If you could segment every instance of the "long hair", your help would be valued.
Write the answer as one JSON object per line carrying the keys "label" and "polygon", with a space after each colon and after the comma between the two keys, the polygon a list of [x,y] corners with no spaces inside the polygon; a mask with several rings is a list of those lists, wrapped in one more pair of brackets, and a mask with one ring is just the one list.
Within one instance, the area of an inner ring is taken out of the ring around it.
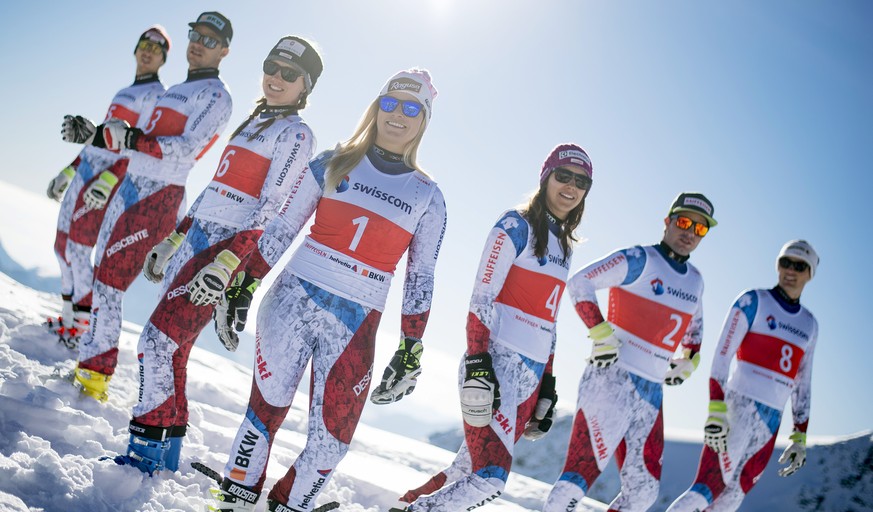
{"label": "long hair", "polygon": [[[235,130],[231,135],[229,139],[233,139],[237,135],[254,119],[258,117],[262,112],[268,108],[266,97],[263,96],[256,101],[256,105],[252,112]],[[265,120],[259,124],[256,131],[248,137],[249,142],[254,139],[273,124],[277,120],[287,116],[283,113]],[[299,101],[293,108],[294,113],[306,107],[308,95],[304,92],[300,97]]]}
{"label": "long hair", "polygon": [[[549,232],[546,199],[546,191],[548,184],[548,178],[541,183],[539,188],[526,205],[520,208],[520,212],[530,225],[534,235],[534,253],[538,259],[546,256]],[[559,222],[560,230],[559,241],[563,250],[563,254],[565,258],[569,256],[573,243],[577,241],[574,232],[581,220],[585,206],[584,196],[579,205],[572,209],[564,220]]]}
{"label": "long hair", "polygon": [[[331,194],[352,170],[364,157],[371,146],[375,143],[377,132],[376,119],[379,108],[379,99],[377,98],[370,105],[363,115],[351,137],[338,145],[335,153],[328,162],[324,182],[324,191],[325,195]],[[425,116],[422,120],[422,126],[417,135],[406,147],[403,154],[403,161],[406,166],[417,170],[426,175],[428,174],[417,165],[417,152],[427,126],[427,120]]]}

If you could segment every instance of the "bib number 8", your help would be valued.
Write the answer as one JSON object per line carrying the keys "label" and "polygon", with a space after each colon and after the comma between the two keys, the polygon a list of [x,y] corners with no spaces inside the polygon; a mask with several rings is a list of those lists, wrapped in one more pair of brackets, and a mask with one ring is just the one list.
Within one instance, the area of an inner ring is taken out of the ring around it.
{"label": "bib number 8", "polygon": [[792,358],[794,350],[791,345],[786,344],[782,346],[781,352],[781,356],[779,363],[780,368],[783,372],[788,373],[792,368]]}

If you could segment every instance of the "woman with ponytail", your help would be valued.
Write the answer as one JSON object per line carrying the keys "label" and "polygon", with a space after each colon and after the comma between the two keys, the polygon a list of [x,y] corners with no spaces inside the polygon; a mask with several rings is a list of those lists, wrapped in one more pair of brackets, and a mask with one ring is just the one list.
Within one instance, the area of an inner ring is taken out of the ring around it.
{"label": "woman with ponytail", "polygon": [[[420,369],[422,338],[427,323],[434,285],[434,270],[446,223],[446,210],[442,194],[436,183],[418,165],[417,152],[430,118],[436,91],[426,70],[413,69],[393,75],[370,105],[351,138],[316,157],[298,180],[282,213],[268,225],[258,244],[259,258],[251,258],[245,272],[258,279],[276,263],[314,214],[314,224],[265,296],[257,315],[256,360],[248,409],[230,449],[216,508],[235,511],[253,510],[263,490],[270,448],[289,409],[307,364],[312,363],[307,444],[287,472],[271,489],[267,498],[269,511],[312,510],[350,446],[372,379],[376,334],[397,263],[406,252],[407,259],[400,327],[400,344],[370,400],[388,405],[413,391]],[[248,300],[238,301],[236,292],[228,294],[228,316],[241,328],[238,307],[247,308]]]}
{"label": "woman with ponytail", "polygon": [[526,205],[504,212],[489,233],[476,277],[467,322],[467,353],[459,372],[460,397],[465,439],[452,465],[418,488],[407,492],[393,511],[449,511],[468,510],[496,498],[503,490],[510,472],[514,445],[521,436],[537,441],[549,431],[557,398],[552,370],[556,339],[555,328],[559,302],[566,284],[576,229],[584,211],[586,196],[592,184],[593,167],[587,153],[576,144],[561,144],[552,150],[539,173],[539,188]]}
{"label": "woman with ponytail", "polygon": [[[171,235],[154,247],[146,259],[143,272],[150,281],[164,283],[161,299],[142,332],[138,347],[142,376],[139,402],[134,406],[130,427],[131,439],[128,452],[116,461],[134,465],[149,474],[162,469],[178,469],[181,445],[189,421],[185,389],[186,364],[190,351],[200,332],[212,316],[215,304],[224,294],[224,288],[248,259],[267,223],[277,215],[299,180],[315,148],[314,135],[299,114],[323,69],[321,57],[311,42],[295,36],[284,36],[272,49],[263,64],[262,97],[249,117],[233,132],[213,178]],[[229,351],[237,347],[223,339]]]}

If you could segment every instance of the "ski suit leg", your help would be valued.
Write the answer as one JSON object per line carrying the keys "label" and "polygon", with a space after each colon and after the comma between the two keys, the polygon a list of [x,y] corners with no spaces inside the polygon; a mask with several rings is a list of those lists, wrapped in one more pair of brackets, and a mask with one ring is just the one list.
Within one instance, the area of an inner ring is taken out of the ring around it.
{"label": "ski suit leg", "polygon": [[67,256],[67,250],[71,220],[73,216],[77,198],[82,190],[83,184],[82,175],[78,172],[73,178],[62,200],[57,221],[56,234],[54,245],[54,251],[59,264],[61,275],[61,294],[67,296],[72,296],[74,292],[73,270]]}
{"label": "ski suit leg", "polygon": [[98,236],[98,259],[93,286],[91,328],[83,337],[80,343],[79,366],[108,375],[112,374],[117,363],[117,347],[121,331],[122,309],[122,300],[124,293],[140,272],[145,258],[151,248],[169,234],[176,225],[177,213],[184,196],[184,188],[137,176],[127,175],[118,188],[118,192],[108,204],[106,215]]}
{"label": "ski suit leg", "polygon": [[[282,367],[272,363],[281,352],[285,352],[284,358],[295,357],[296,347],[309,342],[312,352],[312,369],[307,439],[306,445],[286,474],[278,480],[267,496],[271,499],[298,509],[309,510],[330,480],[337,465],[347,452],[367,398],[372,376],[376,332],[382,313],[329,292],[294,276],[293,287],[301,289],[308,296],[309,306],[292,316],[285,310],[272,310],[267,322],[277,315],[291,316],[295,333],[291,347],[274,347],[267,338],[268,330],[263,331],[261,355],[266,363],[258,372],[265,385],[270,385],[266,374],[279,371]],[[292,294],[299,295],[300,291],[291,290]]]}
{"label": "ski suit leg", "polygon": [[646,511],[656,500],[659,493],[663,450],[663,415],[662,411],[663,389],[661,383],[652,381],[630,374],[636,393],[634,409],[634,418],[616,452],[616,457],[620,471],[621,489],[619,494],[608,507],[612,511]]}
{"label": "ski suit leg", "polygon": [[578,388],[577,411],[573,424],[563,472],[554,485],[547,499],[543,510],[547,512],[559,512],[574,511],[606,466],[610,458],[618,447],[636,414],[638,396],[629,373],[616,365],[605,368],[596,368],[589,365],[584,371]]}
{"label": "ski suit leg", "polygon": [[[471,464],[469,473],[429,495],[418,497],[409,508],[414,511],[423,510],[435,512],[461,510],[497,499],[504,489],[510,472],[514,447],[532,411],[530,397],[536,395],[545,366],[545,362],[536,362],[513,351],[496,342],[491,342],[489,348],[497,378],[500,383],[501,395],[501,407],[494,415],[488,427],[474,427],[464,424],[465,442],[463,448],[468,450]],[[525,417],[519,417],[520,407],[524,403],[521,412]]]}
{"label": "ski suit leg", "polygon": [[[185,427],[188,422],[188,405],[186,392],[187,364],[190,352],[200,333],[212,318],[213,305],[197,306],[190,302],[187,292],[187,285],[201,269],[213,261],[216,255],[230,244],[229,234],[234,232],[229,228],[208,224],[206,229],[196,220],[182,245],[170,261],[166,271],[160,300],[143,330],[140,340],[138,353],[142,362],[141,375],[145,376],[140,394],[143,398],[134,408],[134,420],[141,425]],[[173,354],[169,360],[161,355],[169,352]]]}

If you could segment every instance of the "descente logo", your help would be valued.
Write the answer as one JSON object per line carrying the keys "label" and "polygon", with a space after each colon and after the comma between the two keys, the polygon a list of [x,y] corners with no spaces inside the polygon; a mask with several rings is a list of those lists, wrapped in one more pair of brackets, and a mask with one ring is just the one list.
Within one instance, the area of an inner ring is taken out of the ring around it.
{"label": "descente logo", "polygon": [[107,251],[107,256],[111,256],[121,250],[135,243],[148,238],[149,237],[148,230],[144,229],[133,234],[129,235],[114,243]]}

